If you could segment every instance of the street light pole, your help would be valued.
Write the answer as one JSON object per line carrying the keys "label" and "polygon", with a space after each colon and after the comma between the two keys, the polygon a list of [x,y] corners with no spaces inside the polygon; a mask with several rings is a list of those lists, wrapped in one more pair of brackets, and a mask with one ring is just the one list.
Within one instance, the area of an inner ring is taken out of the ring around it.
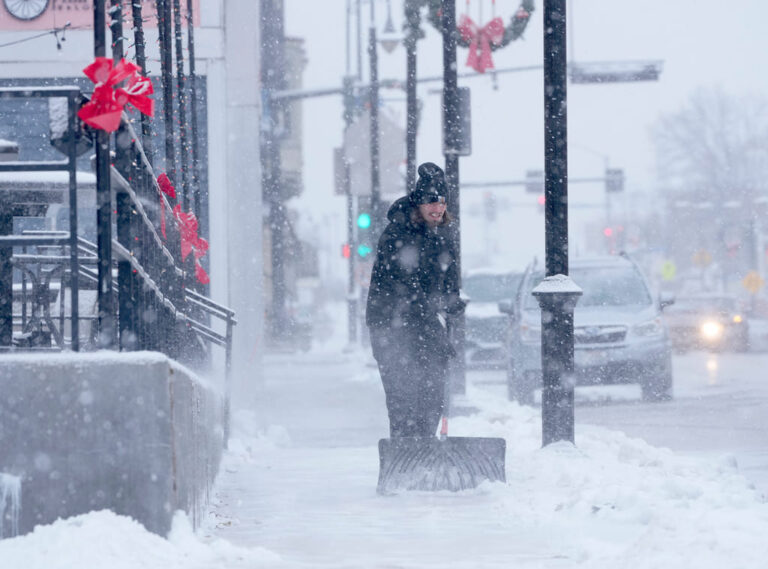
{"label": "street light pole", "polygon": [[565,0],[544,0],[544,23],[545,163],[545,215],[546,279],[532,291],[541,308],[543,389],[542,394],[542,441],[544,445],[563,440],[574,442],[574,384],[569,379],[574,370],[573,329],[573,311],[581,291],[568,277],[568,238],[567,103],[566,28],[566,11]]}
{"label": "street light pole", "polygon": [[[455,0],[444,0],[442,7],[443,62],[443,144],[445,160],[445,172],[448,189],[448,210],[454,219],[451,238],[456,252],[457,273],[459,281],[456,285],[461,286],[461,242],[459,184],[459,150],[461,138],[461,123],[458,97],[457,58],[456,52],[457,36]],[[450,381],[450,392],[457,394],[464,394],[466,389],[465,366],[465,319],[463,314],[451,318],[451,335],[457,356],[451,360]]]}
{"label": "street light pole", "polygon": [[372,217],[371,224],[371,231],[374,239],[378,239],[379,231],[381,227],[380,216],[380,182],[379,159],[380,150],[379,145],[379,95],[377,42],[375,24],[375,2],[371,0],[370,5],[369,45],[368,49],[370,72],[370,92],[369,96],[370,108],[370,148],[371,170],[371,191],[370,200]]}
{"label": "street light pole", "polygon": [[[347,215],[347,242],[350,249],[348,268],[348,280],[347,301],[348,315],[348,339],[350,347],[357,342],[358,303],[355,293],[356,289],[355,272],[354,221],[354,202],[351,185],[351,176],[346,144],[343,144],[344,191],[345,191]],[[343,93],[345,136],[353,121],[353,113],[354,79],[351,75],[351,57],[350,26],[351,0],[347,0],[346,7],[346,75],[343,80]]]}
{"label": "street light pole", "polygon": [[407,120],[406,127],[406,193],[415,185],[416,170],[417,105],[417,95],[416,91],[417,77],[417,65],[416,50],[420,29],[420,14],[417,0],[405,0],[405,17],[407,29],[404,42],[406,51],[407,74],[406,79]]}

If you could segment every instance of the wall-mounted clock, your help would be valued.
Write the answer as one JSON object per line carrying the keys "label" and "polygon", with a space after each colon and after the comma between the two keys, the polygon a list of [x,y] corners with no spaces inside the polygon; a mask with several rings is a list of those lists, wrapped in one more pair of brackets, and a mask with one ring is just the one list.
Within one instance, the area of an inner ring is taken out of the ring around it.
{"label": "wall-mounted clock", "polygon": [[32,20],[40,16],[47,8],[50,0],[3,0],[5,6],[8,12],[15,18],[26,21]]}

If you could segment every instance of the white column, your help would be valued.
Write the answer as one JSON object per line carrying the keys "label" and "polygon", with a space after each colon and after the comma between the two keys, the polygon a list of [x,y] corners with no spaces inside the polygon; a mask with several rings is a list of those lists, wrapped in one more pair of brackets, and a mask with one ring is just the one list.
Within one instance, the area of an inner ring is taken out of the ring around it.
{"label": "white column", "polygon": [[[217,134],[210,147],[212,153],[219,154],[218,148],[225,148],[224,171],[215,171],[216,183],[212,171],[209,201],[218,214],[225,215],[225,226],[216,228],[217,234],[226,234],[226,261],[227,305],[236,311],[237,325],[235,331],[233,351],[233,406],[248,407],[253,400],[254,390],[261,378],[261,359],[263,352],[264,303],[262,229],[262,196],[259,139],[260,109],[260,29],[259,2],[252,0],[227,0],[224,4],[224,52],[225,118],[217,123],[216,118],[210,117],[211,130]],[[216,84],[209,75],[210,86]]]}

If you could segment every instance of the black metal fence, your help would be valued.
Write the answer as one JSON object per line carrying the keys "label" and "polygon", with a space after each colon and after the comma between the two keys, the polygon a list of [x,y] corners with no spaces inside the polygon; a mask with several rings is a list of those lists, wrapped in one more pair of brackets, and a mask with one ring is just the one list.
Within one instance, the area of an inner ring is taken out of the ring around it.
{"label": "black metal fence", "polygon": [[[68,136],[69,154],[66,160],[38,162],[0,162],[0,172],[40,172],[63,171],[69,174],[68,192],[54,191],[43,174],[36,190],[20,188],[12,182],[0,180],[0,350],[91,350],[105,348],[159,351],[199,371],[210,365],[213,345],[223,348],[227,377],[230,369],[233,328],[235,324],[234,312],[196,291],[194,257],[191,253],[186,262],[181,259],[181,225],[159,185],[156,176],[131,122],[124,113],[109,171],[115,215],[110,232],[111,252],[111,291],[100,290],[98,268],[103,256],[97,245],[78,234],[78,191],[75,148],[76,136]],[[51,203],[64,202],[64,195],[69,206],[69,231],[46,228],[13,233],[13,216],[45,215]],[[67,97],[70,133],[79,129],[75,118],[81,93],[76,87],[0,89],[0,97]],[[100,322],[116,322],[116,330],[104,330]],[[104,315],[102,299],[107,291],[111,300]],[[88,194],[95,207],[96,191]]]}

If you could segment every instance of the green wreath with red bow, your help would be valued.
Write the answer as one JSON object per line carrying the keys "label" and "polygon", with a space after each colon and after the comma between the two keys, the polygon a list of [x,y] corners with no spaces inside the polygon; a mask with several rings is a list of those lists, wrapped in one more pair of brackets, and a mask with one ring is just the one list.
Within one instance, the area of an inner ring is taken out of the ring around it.
{"label": "green wreath with red bow", "polygon": [[[493,63],[491,57],[492,52],[504,47],[522,36],[535,9],[533,0],[522,0],[516,12],[510,19],[509,23],[505,26],[501,17],[494,17],[487,24],[480,26],[473,22],[467,14],[462,14],[457,23],[457,44],[470,50],[466,64],[482,74],[487,69],[493,69]],[[421,0],[420,6],[426,5],[428,10],[427,19],[438,32],[442,30],[441,14],[442,0]]]}

